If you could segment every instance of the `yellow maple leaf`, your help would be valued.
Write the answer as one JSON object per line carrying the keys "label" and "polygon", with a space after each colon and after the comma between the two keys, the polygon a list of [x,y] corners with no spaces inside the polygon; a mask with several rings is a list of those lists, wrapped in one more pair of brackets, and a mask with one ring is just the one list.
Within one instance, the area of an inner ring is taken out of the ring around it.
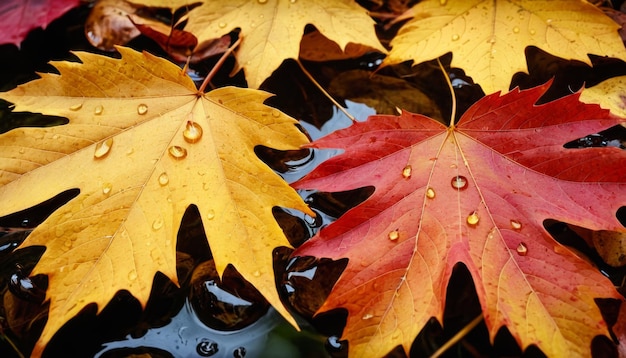
{"label": "yellow maple leaf", "polygon": [[594,6],[584,1],[574,0],[529,0],[525,1],[507,0],[488,1],[484,0],[460,1],[428,0],[419,3],[411,9],[414,17],[402,27],[391,43],[392,49],[384,63],[393,64],[412,59],[417,63],[434,59],[448,52],[453,52],[452,66],[462,68],[488,93],[499,91],[508,91],[511,78],[515,72],[526,71],[524,49],[528,46],[535,46],[558,57],[578,60],[591,65],[588,54],[592,54],[626,59],[626,51],[617,30],[619,26]]}
{"label": "yellow maple leaf", "polygon": [[[374,23],[365,10],[352,0],[232,0],[227,2],[213,1],[204,1],[202,5],[190,11],[188,23],[184,29],[194,34],[200,43],[220,36],[240,27],[243,40],[237,52],[238,65],[234,72],[243,67],[249,87],[256,88],[286,59],[297,58],[304,29],[307,24],[313,24],[324,36],[338,44],[343,51],[348,43],[362,44],[386,53],[386,51],[377,38],[374,28]],[[181,0],[175,3],[158,0],[141,0],[134,2],[149,6],[159,6],[178,7],[189,4],[190,0]]]}
{"label": "yellow maple leaf", "polygon": [[626,93],[626,76],[618,76],[605,80],[594,86],[589,88],[585,88],[581,93],[580,98],[582,102],[599,104],[602,108],[609,109],[614,114],[621,117],[626,117],[626,98],[623,93]]}
{"label": "yellow maple leaf", "polygon": [[100,311],[118,290],[127,289],[145,306],[149,295],[154,275],[158,270],[176,282],[176,237],[180,221],[188,205],[196,205],[201,215],[219,274],[230,263],[267,298],[280,313],[295,324],[279,300],[272,268],[272,248],[290,245],[272,215],[272,206],[291,207],[314,215],[293,189],[255,156],[254,146],[262,145],[282,150],[296,149],[308,139],[294,126],[295,120],[262,103],[270,94],[253,89],[223,88],[204,94],[198,92],[192,80],[172,63],[149,54],[118,47],[123,57],[119,60],[88,53],[76,53],[83,63],[54,62],[61,75],[41,74],[42,78],[2,94],[2,98],[16,104],[15,111],[30,111],[68,117],[69,124],[47,128],[19,128],[0,135],[0,216],[28,208],[67,189],[80,188],[80,194],[56,211],[26,239],[24,246],[44,245],[48,248],[32,274],[47,274],[49,282],[47,297],[50,301],[49,319],[33,354],[38,356],[57,330],[90,302],[96,302]]}

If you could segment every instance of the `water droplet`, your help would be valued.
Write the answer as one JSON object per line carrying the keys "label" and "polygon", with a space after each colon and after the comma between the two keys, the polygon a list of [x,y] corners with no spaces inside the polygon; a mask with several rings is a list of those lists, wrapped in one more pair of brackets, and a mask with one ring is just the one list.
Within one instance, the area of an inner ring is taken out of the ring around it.
{"label": "water droplet", "polygon": [[168,151],[171,157],[175,159],[184,159],[187,155],[187,151],[185,148],[178,146],[173,146],[169,147]]}
{"label": "water droplet", "polygon": [[518,33],[520,32],[520,28],[516,26],[514,27],[513,28],[513,33]]}
{"label": "water droplet", "polygon": [[271,114],[273,117],[278,118],[280,115],[280,111],[276,109],[272,109]]}
{"label": "water droplet", "polygon": [[388,233],[388,239],[392,241],[396,241],[399,237],[399,233],[398,230],[394,230]]}
{"label": "water droplet", "polygon": [[68,239],[64,242],[64,246],[68,248],[71,248],[72,247],[73,241],[70,239]]}
{"label": "water droplet", "polygon": [[246,355],[246,349],[243,347],[237,347],[233,352],[233,357],[236,358],[244,358]]}
{"label": "water droplet", "polygon": [[154,220],[152,224],[152,228],[155,230],[158,230],[162,228],[163,226],[163,222],[162,218],[158,218]]}
{"label": "water droplet", "polygon": [[197,353],[202,357],[207,357],[215,355],[219,350],[218,345],[217,343],[208,339],[204,338],[198,344],[196,348]]}
{"label": "water droplet", "polygon": [[224,22],[221,22],[217,25],[221,28],[224,28],[228,25]]}
{"label": "water droplet", "polygon": [[56,140],[60,138],[59,134],[54,134],[52,137],[52,139]]}
{"label": "water droplet", "polygon": [[148,107],[147,105],[142,103],[143,104],[139,104],[137,108],[137,113],[140,115],[145,115],[148,111]]}
{"label": "water droplet", "polygon": [[447,4],[447,0],[440,0],[440,5],[445,6]]}
{"label": "water droplet", "polygon": [[267,3],[268,0],[258,0],[259,5],[260,4],[264,4]]}
{"label": "water droplet", "polygon": [[130,155],[134,153],[134,148],[130,147],[132,148],[130,148],[126,151],[126,155]]}
{"label": "water droplet", "polygon": [[536,33],[537,32],[533,29],[532,29],[529,31],[531,35],[535,35]]}
{"label": "water droplet", "polygon": [[198,142],[201,138],[203,134],[203,132],[202,128],[198,123],[191,121],[187,121],[186,127],[184,131],[183,132],[183,136],[186,141],[190,143],[194,143]]}
{"label": "water droplet", "polygon": [[489,40],[489,43],[494,44],[496,43],[496,41],[495,37],[491,37]]}
{"label": "water droplet", "polygon": [[215,218],[215,214],[214,210],[208,210],[207,214],[206,215],[207,219],[209,220],[213,220]]}
{"label": "water droplet", "polygon": [[108,195],[111,192],[112,188],[112,184],[107,182],[102,185],[102,191],[104,195]]}
{"label": "water droplet", "polygon": [[81,109],[83,105],[82,103],[77,103],[79,104],[75,104],[69,107],[69,109],[73,111],[77,111]]}
{"label": "water droplet", "polygon": [[460,39],[460,36],[457,34],[453,34],[451,38],[453,40],[451,41],[456,41]]}
{"label": "water droplet", "polygon": [[137,278],[137,274],[136,270],[132,269],[134,270],[131,270],[128,274],[128,279],[132,281],[136,280]]}
{"label": "water droplet", "polygon": [[111,149],[113,143],[113,139],[111,138],[110,138],[106,140],[98,143],[97,143],[95,147],[94,156],[95,159],[99,159],[103,158],[108,155]]}
{"label": "water droplet", "polygon": [[364,320],[368,320],[374,317],[375,316],[371,313],[367,313],[363,315],[362,318]]}
{"label": "water droplet", "polygon": [[528,252],[528,249],[525,243],[521,242],[520,242],[516,249],[517,253],[521,256],[526,256]]}
{"label": "water droplet", "polygon": [[169,178],[167,174],[167,173],[164,172],[160,174],[158,178],[158,181],[161,186],[164,186],[168,184],[169,182]]}
{"label": "water droplet", "polygon": [[546,20],[546,23],[549,27],[553,21],[554,20],[550,18]]}
{"label": "water droplet", "polygon": [[432,188],[427,188],[426,193],[426,197],[430,199],[434,199],[436,195],[436,193],[434,189]]}
{"label": "water droplet", "polygon": [[408,165],[403,168],[402,173],[403,178],[407,179],[411,177],[412,168],[411,165]]}
{"label": "water droplet", "polygon": [[255,270],[253,273],[254,278],[255,277],[259,277],[261,276],[261,272],[259,270]]}
{"label": "water droplet", "polygon": [[462,176],[454,176],[451,181],[451,185],[454,189],[459,190],[465,190],[468,186],[468,182],[466,177]]}
{"label": "water droplet", "polygon": [[20,148],[19,151],[20,154],[24,154],[25,152],[25,148]]}
{"label": "water droplet", "polygon": [[479,217],[476,211],[475,211],[468,215],[468,216],[466,220],[468,225],[472,226],[476,226],[477,225],[479,221]]}
{"label": "water droplet", "polygon": [[522,226],[521,222],[512,219],[510,222],[511,227],[515,230],[519,230],[523,227]]}
{"label": "water droplet", "polygon": [[292,4],[295,4],[297,0],[290,0],[291,5]]}
{"label": "water droplet", "polygon": [[28,219],[23,219],[20,224],[22,228],[23,227],[29,227],[30,225],[30,220]]}
{"label": "water droplet", "polygon": [[99,105],[95,107],[94,112],[95,115],[100,115],[102,114],[104,109],[102,105]]}

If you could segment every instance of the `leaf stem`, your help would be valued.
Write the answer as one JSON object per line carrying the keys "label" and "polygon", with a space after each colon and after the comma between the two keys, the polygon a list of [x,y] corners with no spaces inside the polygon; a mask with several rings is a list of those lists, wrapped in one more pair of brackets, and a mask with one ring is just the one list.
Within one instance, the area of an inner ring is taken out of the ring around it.
{"label": "leaf stem", "polygon": [[340,110],[353,122],[356,122],[356,118],[353,116],[330,95],[314,78],[306,69],[300,61],[299,59],[295,59],[298,64],[303,72],[320,91]]}
{"label": "leaf stem", "polygon": [[455,344],[468,334],[469,332],[483,320],[483,315],[481,313],[469,323],[458,332],[435,352],[429,358],[437,358],[447,351],[451,346]]}
{"label": "leaf stem", "polygon": [[242,36],[240,35],[236,42],[231,45],[223,54],[209,73],[204,80],[202,84],[198,90],[198,93],[203,93],[210,81],[221,67],[227,58],[242,41]]}
{"label": "leaf stem", "polygon": [[451,113],[449,126],[452,130],[454,127],[454,123],[456,115],[456,98],[453,86],[452,85],[448,74],[444,68],[439,58],[437,58],[437,62],[445,78],[449,88],[451,95]]}

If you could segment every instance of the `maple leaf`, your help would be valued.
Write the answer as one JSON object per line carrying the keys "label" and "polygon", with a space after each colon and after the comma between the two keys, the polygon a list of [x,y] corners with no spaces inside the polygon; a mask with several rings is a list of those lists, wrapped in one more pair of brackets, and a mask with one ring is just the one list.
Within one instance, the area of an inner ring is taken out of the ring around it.
{"label": "maple leaf", "polygon": [[47,274],[49,282],[47,297],[50,301],[49,319],[33,354],[38,355],[57,329],[90,302],[96,302],[100,311],[118,290],[126,289],[145,306],[154,275],[158,270],[176,282],[176,237],[180,220],[189,205],[197,205],[219,274],[230,263],[250,282],[289,320],[294,322],[280,302],[273,277],[272,248],[290,245],[272,215],[272,207],[281,205],[313,214],[293,189],[254,155],[254,146],[262,145],[282,150],[296,149],[308,140],[294,125],[295,120],[262,103],[270,95],[257,89],[221,88],[205,94],[198,92],[192,80],[172,63],[149,54],[118,47],[122,56],[120,60],[83,52],[76,53],[83,63],[53,62],[60,74],[41,74],[42,78],[2,94],[3,98],[16,104],[15,111],[36,111],[69,118],[68,125],[45,128],[19,128],[0,135],[0,216],[23,210],[68,189],[80,188],[80,194],[56,211],[32,232],[23,245],[46,245],[46,251],[32,274]]}
{"label": "maple leaf", "polygon": [[0,2],[0,14],[2,14],[2,21],[0,24],[0,44],[7,43],[11,43],[19,46],[30,30],[40,27],[45,28],[50,22],[59,17],[69,10],[80,5],[80,0],[57,0],[35,1],[13,0],[9,0]]}
{"label": "maple leaf", "polygon": [[587,54],[593,54],[626,59],[626,51],[618,32],[619,26],[594,6],[584,1],[570,0],[544,0],[526,1],[504,0],[488,1],[482,0],[456,1],[425,0],[412,7],[413,19],[405,24],[391,42],[392,49],[384,63],[393,64],[411,59],[418,63],[434,59],[450,51],[454,54],[451,66],[463,68],[487,93],[509,89],[510,79],[517,72],[526,70],[524,50],[527,46],[535,46],[556,56],[581,61],[592,66]]}
{"label": "maple leaf", "polygon": [[611,110],[612,113],[622,117],[626,117],[626,96],[623,95],[626,91],[626,76],[617,76],[603,81],[592,87],[584,89],[581,94],[580,100],[586,103],[594,103],[598,104],[602,107]]}
{"label": "maple leaf", "polygon": [[[305,1],[269,0],[237,0],[226,2],[208,1],[188,12],[189,19],[185,30],[195,34],[200,43],[226,33],[237,27],[241,29],[242,42],[237,52],[238,66],[233,73],[243,67],[249,87],[256,88],[286,59],[298,57],[302,35],[307,24],[313,24],[324,36],[338,44],[343,51],[349,43],[362,44],[382,52],[387,52],[377,39],[374,29],[374,22],[360,6],[351,0],[309,0]],[[181,0],[173,5],[171,1],[155,0],[135,1],[147,6],[162,6],[173,7],[187,5],[195,1]]]}
{"label": "maple leaf", "polygon": [[319,148],[342,148],[345,152],[324,162],[309,175],[292,185],[297,188],[341,191],[374,185],[375,190],[370,198],[344,215],[294,252],[298,256],[349,258],[349,263],[320,312],[343,306],[349,314],[343,338],[349,340],[350,356],[381,356],[401,344],[407,353],[415,336],[432,316],[442,322],[448,280],[456,263],[464,263],[473,279],[492,341],[502,326],[507,326],[522,348],[534,343],[549,356],[589,356],[591,339],[597,335],[608,334],[606,325],[594,301],[594,297],[621,298],[607,278],[588,263],[554,240],[543,227],[543,220],[550,218],[595,230],[626,231],[616,218],[615,211],[626,203],[626,153],[618,148],[565,149],[564,143],[612,126],[622,121],[596,106],[580,103],[577,93],[543,105],[534,105],[549,85],[523,91],[514,90],[500,97],[498,93],[482,98],[464,114],[457,125],[448,127],[428,117],[404,112],[399,117],[378,115],[314,142],[309,146]]}

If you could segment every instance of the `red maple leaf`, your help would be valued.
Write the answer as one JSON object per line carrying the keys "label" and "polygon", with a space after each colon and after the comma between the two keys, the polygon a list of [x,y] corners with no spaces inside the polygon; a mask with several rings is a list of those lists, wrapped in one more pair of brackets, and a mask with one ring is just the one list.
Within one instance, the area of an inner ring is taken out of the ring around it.
{"label": "red maple leaf", "polygon": [[0,13],[2,17],[0,24],[0,44],[8,43],[12,43],[19,46],[30,30],[40,27],[45,28],[50,22],[59,17],[72,8],[76,7],[80,4],[80,0],[46,0],[42,1],[26,0],[5,0],[0,3]]}
{"label": "red maple leaf", "polygon": [[448,281],[455,263],[465,264],[473,279],[492,341],[501,326],[507,326],[522,348],[534,343],[549,356],[589,356],[591,339],[597,335],[608,335],[607,327],[594,301],[595,297],[623,299],[608,280],[586,261],[553,239],[542,226],[543,220],[551,218],[595,230],[626,231],[616,218],[617,208],[626,205],[626,152],[614,147],[565,149],[562,144],[623,122],[596,105],[582,104],[575,94],[541,105],[535,104],[547,88],[548,84],[525,91],[514,90],[502,96],[497,93],[481,99],[464,114],[456,126],[447,127],[430,118],[406,112],[399,116],[375,116],[312,143],[311,148],[343,148],[344,153],[325,162],[293,186],[328,191],[340,191],[369,186],[376,187],[371,197],[347,213],[297,250],[294,255],[350,259],[348,265],[319,312],[343,306],[349,314],[343,338],[349,340],[350,357],[381,356],[401,344],[407,353],[416,335],[432,316],[442,322]]}

